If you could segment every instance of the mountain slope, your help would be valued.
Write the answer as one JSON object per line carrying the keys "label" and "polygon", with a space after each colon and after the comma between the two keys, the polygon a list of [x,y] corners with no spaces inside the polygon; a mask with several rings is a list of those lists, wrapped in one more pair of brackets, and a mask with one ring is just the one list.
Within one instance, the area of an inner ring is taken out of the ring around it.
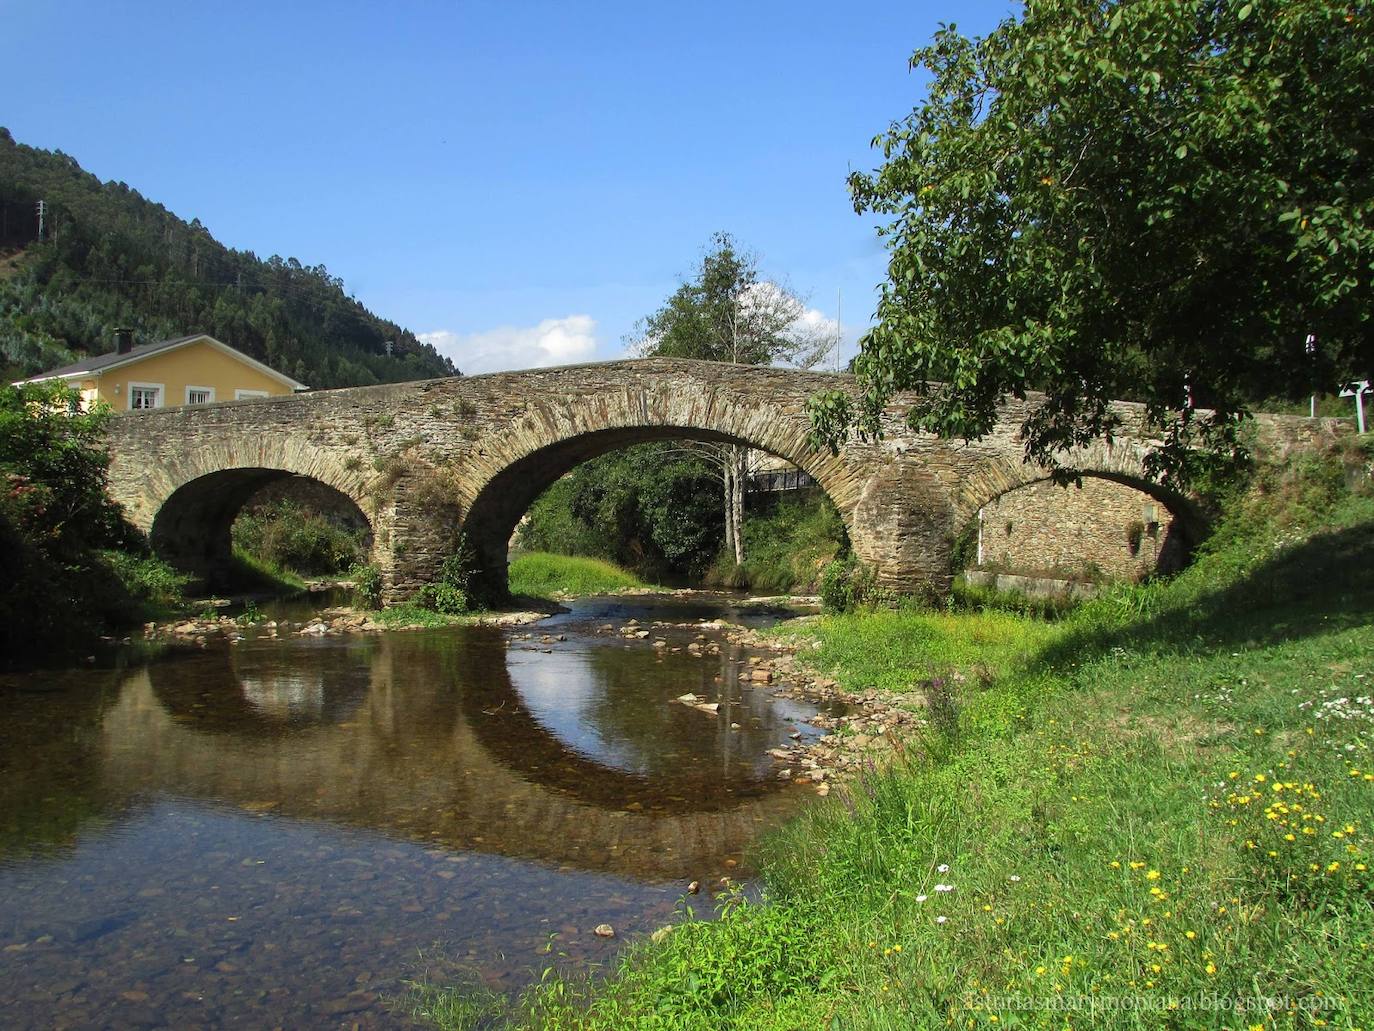
{"label": "mountain slope", "polygon": [[[121,182],[103,183],[67,155],[18,144],[6,129],[0,127],[0,373],[9,379],[33,374],[112,349],[111,330],[118,325],[134,328],[136,344],[203,331],[313,387],[350,386],[457,374],[451,362],[403,328],[366,310],[323,265],[305,266],[294,258],[262,258],[221,245],[197,219],[188,223]],[[39,240],[36,206],[40,198],[46,205],[43,235]]]}

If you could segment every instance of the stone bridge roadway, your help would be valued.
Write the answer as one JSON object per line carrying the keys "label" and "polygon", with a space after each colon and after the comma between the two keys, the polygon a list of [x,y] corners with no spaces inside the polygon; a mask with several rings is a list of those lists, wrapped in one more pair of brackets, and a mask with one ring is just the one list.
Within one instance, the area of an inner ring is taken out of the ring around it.
{"label": "stone bridge roadway", "polygon": [[[881,441],[849,440],[836,455],[809,445],[806,400],[819,389],[857,389],[851,376],[672,359],[646,359],[348,389],[119,415],[111,422],[110,492],[167,559],[212,581],[229,566],[231,525],[242,504],[264,484],[293,474],[317,479],[352,499],[372,524],[374,564],[382,571],[387,602],[402,601],[430,579],[460,529],[474,545],[485,586],[497,595],[505,593],[508,540],[527,507],[558,478],[586,459],[644,440],[685,439],[739,443],[777,455],[809,472],[832,499],[845,521],[856,555],[875,569],[880,583],[899,592],[948,588],[952,541],[980,507],[1011,489],[1047,478],[1046,470],[1025,464],[1018,434],[1027,402],[1009,401],[994,432],[976,443],[953,442],[911,432],[901,420],[907,398],[893,401]],[[1114,480],[1149,492],[1177,517],[1185,538],[1198,531],[1198,518],[1187,499],[1159,488],[1145,474],[1142,460],[1154,442],[1139,405],[1119,403],[1123,424],[1115,437],[1066,456],[1081,472]],[[1280,441],[1334,430],[1325,421],[1264,417],[1260,432]]]}

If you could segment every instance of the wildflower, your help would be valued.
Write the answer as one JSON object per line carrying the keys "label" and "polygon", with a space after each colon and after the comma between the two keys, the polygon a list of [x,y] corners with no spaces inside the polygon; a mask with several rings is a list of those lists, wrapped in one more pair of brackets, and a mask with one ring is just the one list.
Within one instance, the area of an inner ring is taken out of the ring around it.
{"label": "wildflower", "polygon": [[941,864],[937,866],[937,872],[944,873],[948,872],[950,868],[949,868],[948,864]]}
{"label": "wildflower", "polygon": [[924,894],[920,894],[915,897],[915,901],[918,903],[922,903],[926,901],[929,895]]}
{"label": "wildflower", "polygon": [[1013,874],[1009,878],[1010,881],[1014,883],[1019,882],[1022,878],[1018,875]]}
{"label": "wildflower", "polygon": [[1142,861],[1132,861],[1129,863],[1130,869],[1135,870],[1139,869],[1146,864]]}
{"label": "wildflower", "polygon": [[941,915],[936,917],[936,923],[942,925],[947,922],[947,916]]}
{"label": "wildflower", "polygon": [[1120,865],[1119,861],[1114,860],[1110,863],[1110,867],[1114,869],[1119,869]]}
{"label": "wildflower", "polygon": [[1211,976],[1215,975],[1217,969],[1214,963],[1209,961],[1204,968],[1207,975]]}
{"label": "wildflower", "polygon": [[1161,876],[1158,870],[1152,869],[1146,875],[1147,879],[1153,881],[1158,880]]}
{"label": "wildflower", "polygon": [[954,886],[945,884],[936,884],[933,889],[939,893],[947,893],[954,890]]}
{"label": "wildflower", "polygon": [[1189,940],[1194,940],[1196,937],[1196,932],[1191,930],[1185,931],[1185,937]]}

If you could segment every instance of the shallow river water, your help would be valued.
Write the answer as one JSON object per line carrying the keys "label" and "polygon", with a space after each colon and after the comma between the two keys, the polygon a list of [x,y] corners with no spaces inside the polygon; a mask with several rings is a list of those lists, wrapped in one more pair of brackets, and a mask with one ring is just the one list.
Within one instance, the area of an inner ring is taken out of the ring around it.
{"label": "shallow river water", "polygon": [[[710,896],[685,897],[687,885],[747,877],[742,853],[762,828],[794,811],[808,793],[777,780],[767,750],[788,742],[814,711],[739,682],[746,654],[716,631],[650,625],[739,616],[728,599],[579,601],[572,611],[521,629],[473,628],[217,643],[136,667],[25,674],[0,680],[0,1020],[9,1028],[108,1027],[409,1027],[402,1001],[408,980],[481,980],[498,990],[520,988],[556,955],[583,967],[607,962],[624,943],[676,919],[683,904],[709,916]],[[635,618],[653,633],[631,641],[596,629]],[[687,692],[723,704],[719,718],[672,701]],[[686,650],[704,632],[708,655]],[[613,940],[593,934],[603,922],[615,928]]]}

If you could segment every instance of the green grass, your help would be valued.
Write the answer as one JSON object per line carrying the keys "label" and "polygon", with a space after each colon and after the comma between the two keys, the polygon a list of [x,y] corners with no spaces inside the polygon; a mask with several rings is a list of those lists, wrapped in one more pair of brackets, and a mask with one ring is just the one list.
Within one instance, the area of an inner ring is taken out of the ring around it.
{"label": "green grass", "polygon": [[110,549],[99,551],[99,560],[113,575],[128,598],[141,607],[141,614],[149,619],[181,610],[185,604],[184,591],[190,579],[163,561],[150,555],[140,555],[129,552]]}
{"label": "green grass", "polygon": [[[801,653],[849,686],[891,695],[932,681],[955,685],[958,714],[897,747],[895,761],[812,807],[760,845],[764,903],[732,902],[722,920],[680,927],[660,943],[632,947],[610,976],[595,981],[553,974],[497,1014],[485,1007],[481,1026],[568,1028],[896,1029],[950,1027],[1267,1028],[1370,1027],[1374,1016],[1374,686],[1374,505],[1366,455],[1327,455],[1260,472],[1250,494],[1234,501],[1195,565],[1173,581],[1110,590],[1053,624],[1002,612],[885,612],[834,616],[791,632],[815,635],[822,647]],[[1204,1009],[1210,999],[1257,1006],[1259,997],[1290,1001],[1294,1009]],[[443,1027],[472,1026],[442,1014],[432,987],[422,1009]]]}
{"label": "green grass", "polygon": [[292,594],[305,590],[307,585],[304,579],[294,571],[254,555],[236,547],[233,552],[233,568],[231,579],[236,588],[242,590],[261,591],[276,594]]}
{"label": "green grass", "polygon": [[632,574],[607,561],[591,558],[566,556],[543,552],[528,552],[517,555],[511,562],[509,569],[509,590],[514,596],[545,597],[553,595],[575,596],[601,594],[646,587],[644,583]]}
{"label": "green grass", "polygon": [[376,622],[388,628],[411,627],[443,627],[462,623],[466,621],[463,616],[440,613],[417,604],[402,604],[378,610],[370,613],[370,617]]}

